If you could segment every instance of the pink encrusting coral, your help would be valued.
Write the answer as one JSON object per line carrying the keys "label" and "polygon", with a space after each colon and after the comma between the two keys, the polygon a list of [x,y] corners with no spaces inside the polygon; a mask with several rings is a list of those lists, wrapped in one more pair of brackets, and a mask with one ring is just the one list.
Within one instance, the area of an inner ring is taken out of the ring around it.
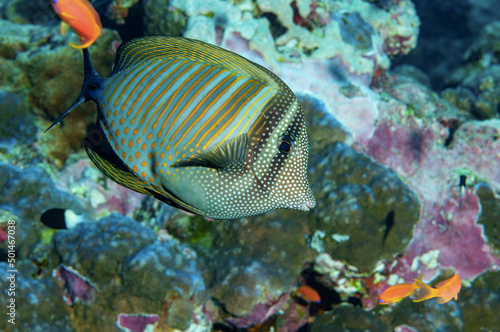
{"label": "pink encrusting coral", "polygon": [[229,322],[239,327],[249,327],[253,325],[261,323],[265,321],[270,317],[278,312],[283,306],[289,298],[289,293],[285,293],[280,296],[276,299],[272,298],[270,295],[266,294],[266,299],[262,302],[255,305],[252,311],[249,315],[240,317],[232,317],[225,319]]}
{"label": "pink encrusting coral", "polygon": [[367,141],[366,146],[366,153],[372,156],[378,161],[383,160],[385,165],[389,166],[400,174],[404,174],[408,176],[414,175],[420,168],[421,164],[424,159],[429,147],[433,144],[436,134],[428,128],[423,127],[421,128],[415,125],[415,119],[411,119],[407,120],[414,125],[406,126],[401,126],[389,120],[381,122],[377,127],[372,138]]}
{"label": "pink encrusting coral", "polygon": [[117,326],[122,330],[128,332],[144,332],[149,325],[153,325],[159,320],[159,316],[155,314],[128,314],[120,313],[117,318]]}
{"label": "pink encrusting coral", "polygon": [[[444,143],[448,135],[447,129],[435,122],[410,116],[403,118],[392,107],[384,110],[385,119],[381,119],[373,137],[364,143],[365,152],[381,163],[390,166],[406,179],[407,183],[419,196],[422,206],[421,217],[414,230],[414,236],[405,253],[388,267],[387,275],[396,274],[405,281],[410,281],[424,272],[423,282],[428,282],[438,276],[443,268],[455,271],[464,279],[473,279],[488,270],[495,271],[500,264],[500,257],[495,256],[485,237],[483,225],[476,223],[482,212],[473,177],[478,178],[481,183],[486,183],[494,190],[500,190],[500,145],[497,139],[500,129],[500,121],[473,121],[463,124],[455,133],[452,142],[447,148]],[[459,173],[464,170],[469,174],[469,181],[462,194],[459,186]],[[371,308],[373,298],[364,299],[364,304]]]}
{"label": "pink encrusting coral", "polygon": [[[414,231],[414,236],[406,252],[389,265],[384,273],[389,276],[396,275],[406,282],[410,282],[421,274],[424,274],[422,280],[427,283],[431,281],[439,275],[442,268],[457,272],[464,279],[472,279],[488,270],[497,270],[500,263],[500,258],[493,255],[491,249],[485,241],[482,226],[476,223],[481,210],[477,195],[472,190],[468,190],[460,204],[458,194],[451,195],[449,200],[443,205],[433,204],[424,202],[422,209],[422,216]],[[369,290],[368,297],[363,299],[364,307],[371,308],[376,305],[376,298],[386,286],[387,280],[376,284]]]}
{"label": "pink encrusting coral", "polygon": [[[449,268],[457,272],[463,279],[471,279],[484,272],[490,267],[496,264],[500,264],[500,258],[492,256],[491,249],[485,241],[482,225],[477,225],[477,219],[480,212],[480,205],[477,197],[473,192],[469,192],[464,197],[460,206],[458,197],[452,197],[442,205],[426,202],[423,207],[422,217],[415,230],[413,240],[410,244],[405,256],[410,263],[421,255],[432,250],[440,250],[437,260],[442,268]],[[415,263],[412,268],[418,272],[433,273],[432,269],[428,270],[425,266],[417,268]]]}
{"label": "pink encrusting coral", "polygon": [[54,269],[53,275],[63,282],[64,288],[64,301],[69,305],[73,305],[77,301],[87,302],[93,299],[93,296],[96,289],[87,279],[82,276],[75,270],[69,267],[62,265],[55,270]]}
{"label": "pink encrusting coral", "polygon": [[[410,260],[431,250],[440,250],[438,261],[442,267],[454,268],[464,279],[473,278],[491,266],[500,262],[499,258],[493,256],[485,241],[482,227],[476,223],[481,210],[480,203],[473,189],[467,189],[461,203],[459,183],[456,169],[467,168],[485,180],[494,188],[499,188],[500,170],[495,165],[500,164],[500,145],[490,139],[496,131],[487,124],[481,126],[477,123],[466,124],[455,134],[455,143],[449,148],[445,148],[439,140],[442,136],[438,129],[433,131],[431,126],[411,126],[416,123],[410,119],[403,125],[383,121],[378,127],[372,139],[366,145],[366,152],[380,162],[390,166],[406,178],[411,188],[419,193],[422,205],[421,217],[414,233],[414,237],[405,256]],[[483,132],[490,132],[486,135],[479,135]],[[428,273],[424,278],[429,278]]]}

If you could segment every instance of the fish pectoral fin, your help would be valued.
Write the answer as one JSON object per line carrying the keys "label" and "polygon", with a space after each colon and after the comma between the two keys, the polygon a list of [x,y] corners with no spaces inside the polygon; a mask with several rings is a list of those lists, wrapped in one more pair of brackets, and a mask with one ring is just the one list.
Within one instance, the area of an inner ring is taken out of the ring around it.
{"label": "fish pectoral fin", "polygon": [[70,27],[67,23],[63,22],[61,22],[60,31],[62,36],[66,36],[67,33]]}
{"label": "fish pectoral fin", "polygon": [[213,168],[219,170],[227,168],[235,168],[243,166],[245,159],[245,153],[247,146],[247,134],[243,134],[221,143],[209,151],[194,155],[194,157],[181,160],[177,163],[174,164],[170,167],[180,167],[197,166]]}
{"label": "fish pectoral fin", "polygon": [[68,19],[76,19],[76,17],[65,12],[60,12],[60,16],[63,18]]}

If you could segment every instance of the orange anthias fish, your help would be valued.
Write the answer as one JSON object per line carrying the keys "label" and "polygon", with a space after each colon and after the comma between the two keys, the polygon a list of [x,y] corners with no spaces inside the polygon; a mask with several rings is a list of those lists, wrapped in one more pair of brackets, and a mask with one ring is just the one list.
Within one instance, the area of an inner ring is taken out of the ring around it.
{"label": "orange anthias fish", "polygon": [[[55,11],[62,21],[70,26],[76,31],[80,39],[80,45],[70,44],[73,48],[87,48],[100,36],[102,27],[101,21],[99,16],[91,4],[86,0],[50,0]],[[65,31],[64,26],[63,25],[61,31]]]}
{"label": "orange anthias fish", "polygon": [[417,297],[413,302],[418,302],[422,301],[436,297],[439,304],[445,303],[450,301],[453,297],[456,301],[461,288],[461,279],[459,275],[455,273],[453,277],[440,282],[435,285],[435,288],[430,287],[419,280],[415,280],[421,290]]}
{"label": "orange anthias fish", "polygon": [[399,302],[404,298],[409,296],[415,293],[419,288],[417,282],[420,282],[420,278],[424,275],[422,274],[412,283],[404,283],[395,285],[388,288],[380,295],[377,302],[384,305]]}
{"label": "orange anthias fish", "polygon": [[312,287],[305,285],[303,285],[296,289],[292,294],[292,296],[298,296],[302,298],[304,300],[308,302],[312,302],[319,303],[321,300],[320,296],[317,291],[312,288]]}

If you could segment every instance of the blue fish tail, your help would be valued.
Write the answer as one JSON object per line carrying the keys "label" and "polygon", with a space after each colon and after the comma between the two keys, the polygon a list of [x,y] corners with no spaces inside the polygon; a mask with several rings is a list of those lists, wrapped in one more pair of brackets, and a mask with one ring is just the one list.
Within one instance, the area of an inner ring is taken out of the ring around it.
{"label": "blue fish tail", "polygon": [[95,93],[101,86],[101,84],[104,79],[97,73],[90,57],[90,54],[87,48],[83,48],[84,64],[84,79],[83,83],[82,88],[77,98],[70,107],[66,109],[64,113],[59,116],[53,123],[45,132],[49,130],[64,119],[71,111],[80,105],[90,100],[95,101]]}

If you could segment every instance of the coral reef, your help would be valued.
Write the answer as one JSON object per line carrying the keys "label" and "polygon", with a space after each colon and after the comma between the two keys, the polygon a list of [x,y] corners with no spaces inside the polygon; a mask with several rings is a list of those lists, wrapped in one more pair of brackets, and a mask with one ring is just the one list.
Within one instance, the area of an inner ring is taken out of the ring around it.
{"label": "coral reef", "polygon": [[389,332],[393,330],[390,325],[382,322],[370,313],[360,308],[350,308],[346,306],[339,306],[329,313],[320,316],[311,324],[310,329],[311,332],[333,331],[350,331],[354,330],[361,331],[365,330]]}
{"label": "coral reef", "polygon": [[59,274],[65,273],[65,292],[80,300],[76,302],[72,299],[68,304],[72,304],[71,308],[73,324],[81,329],[108,330],[117,322],[118,314],[135,315],[146,313],[160,317],[160,324],[183,330],[192,325],[191,317],[195,307],[203,304],[205,287],[204,282],[196,262],[196,253],[188,247],[171,238],[161,242],[152,230],[142,226],[131,219],[113,214],[94,223],[85,223],[71,231],[59,232],[54,236],[54,248],[60,260]]}
{"label": "coral reef", "polygon": [[479,36],[467,50],[464,55],[465,65],[457,69],[447,78],[446,83],[450,88],[445,89],[442,93],[443,97],[451,103],[463,111],[469,113],[479,119],[490,119],[500,117],[500,101],[499,97],[500,91],[500,57],[498,56],[500,49],[500,21],[494,21],[483,28]]}
{"label": "coral reef", "polygon": [[[32,111],[25,107],[22,112],[38,115],[38,126],[46,129],[73,100],[78,93],[81,87],[83,68],[81,52],[69,46],[66,40],[74,34],[62,38],[57,27],[44,27],[36,25],[20,24],[0,20],[0,28],[5,37],[0,40],[0,91],[18,94],[18,104],[26,96]],[[56,166],[61,167],[69,154],[81,148],[81,142],[85,135],[88,124],[95,122],[95,107],[87,103],[73,116],[65,119],[63,129],[56,131],[51,131],[39,138],[39,149],[49,149],[42,154],[56,161]],[[112,42],[120,39],[115,33],[109,30],[105,30],[97,42],[100,47],[92,48],[91,52],[96,61],[96,68],[104,75],[110,72],[114,52],[110,52]],[[70,68],[73,70],[61,70],[61,68]]]}
{"label": "coral reef", "polygon": [[146,20],[149,34],[178,34],[185,26],[184,36],[200,39],[232,49],[231,35],[236,34],[249,42],[250,49],[259,52],[270,66],[279,71],[281,61],[297,62],[301,59],[332,59],[347,73],[357,76],[372,76],[377,69],[388,69],[390,62],[388,56],[408,53],[416,44],[419,22],[412,3],[406,0],[397,2],[386,8],[381,8],[361,0],[348,2],[312,1],[294,1],[290,0],[278,1],[263,0],[254,2],[248,1],[227,2],[218,0],[204,1],[197,0],[181,1],[173,0],[169,6],[150,1],[145,2]]}
{"label": "coral reef", "polygon": [[[312,232],[322,232],[321,249],[316,249],[321,252],[327,252],[333,257],[345,260],[363,270],[372,271],[379,260],[392,258],[396,254],[404,251],[411,239],[413,226],[418,220],[420,209],[418,199],[392,170],[381,166],[362,154],[341,143],[336,143],[322,149],[325,153],[319,154],[312,150],[311,166],[314,170],[310,177],[318,202],[313,214],[317,223],[312,227]],[[331,206],[335,206],[333,212]]]}
{"label": "coral reef", "polygon": [[[92,105],[84,106],[65,119],[63,125],[43,134],[48,125],[73,101],[81,85],[81,54],[66,43],[75,35],[61,36],[52,10],[44,3],[28,8],[23,0],[13,0],[0,3],[0,27],[6,38],[0,38],[0,106],[3,116],[0,125],[0,274],[8,273],[6,220],[16,221],[17,298],[29,299],[18,303],[16,331],[208,331],[213,330],[296,331],[308,323],[308,331],[353,330],[408,331],[473,329],[480,325],[497,331],[500,321],[491,312],[500,305],[496,292],[500,267],[498,221],[500,213],[500,143],[498,49],[499,22],[488,24],[466,53],[465,64],[448,78],[449,88],[439,95],[429,89],[431,79],[412,66],[390,71],[392,57],[405,54],[415,47],[420,25],[412,1],[211,0],[131,1],[95,1],[116,21],[130,29],[129,9],[139,7],[147,34],[171,34],[200,39],[223,46],[277,72],[298,96],[306,114],[310,139],[309,178],[318,204],[311,212],[275,211],[259,216],[230,221],[209,221],[173,209],[149,197],[140,196],[107,180],[89,161],[82,150],[81,141],[96,115]],[[410,281],[423,272],[423,282],[440,281],[456,271],[464,279],[459,299],[442,306],[433,301],[416,304],[406,299],[393,306],[376,307],[376,299],[387,286]],[[71,230],[50,231],[38,221],[40,214],[53,207],[66,208],[85,215],[87,220]],[[119,36],[106,28],[90,50],[98,71],[104,76],[110,69]],[[313,304],[293,294],[293,290],[306,284],[319,294],[321,302]],[[0,302],[10,301],[6,292],[1,291]],[[11,329],[3,319],[0,330]],[[0,285],[5,291],[8,280],[1,279]]]}
{"label": "coral reef", "polygon": [[212,285],[209,290],[209,294],[217,301],[224,304],[225,309],[232,317],[222,317],[227,321],[236,323],[237,326],[247,327],[254,324],[263,322],[266,318],[279,310],[287,300],[292,287],[304,263],[312,258],[312,252],[306,246],[304,234],[308,232],[306,220],[307,216],[302,216],[298,213],[281,211],[280,213],[274,212],[240,222],[224,222],[213,225],[216,233],[209,257],[208,268],[211,273],[208,284]]}
{"label": "coral reef", "polygon": [[121,186],[112,181],[99,171],[95,167],[88,158],[84,157],[84,159],[78,159],[76,162],[68,161],[66,166],[60,173],[61,176],[56,180],[56,185],[63,190],[70,192],[89,208],[93,217],[96,218],[107,216],[112,212],[117,212],[126,216],[133,217],[134,212],[141,206],[144,196]]}
{"label": "coral reef", "polygon": [[[28,268],[18,267],[18,273],[16,273],[15,286],[15,326],[7,322],[7,310],[3,311],[5,316],[0,322],[0,329],[3,331],[29,331],[40,332],[44,331],[67,332],[72,332],[77,331],[71,323],[70,315],[66,308],[66,304],[62,300],[63,292],[61,288],[57,285],[56,281],[50,278],[44,278],[38,279],[30,274],[36,272]],[[2,287],[2,292],[0,296],[2,302],[6,307],[9,302],[9,297],[7,297],[7,291],[9,288],[9,280],[7,276],[11,275],[9,265],[5,262],[0,262],[0,273],[2,277],[0,280],[0,287]]]}

